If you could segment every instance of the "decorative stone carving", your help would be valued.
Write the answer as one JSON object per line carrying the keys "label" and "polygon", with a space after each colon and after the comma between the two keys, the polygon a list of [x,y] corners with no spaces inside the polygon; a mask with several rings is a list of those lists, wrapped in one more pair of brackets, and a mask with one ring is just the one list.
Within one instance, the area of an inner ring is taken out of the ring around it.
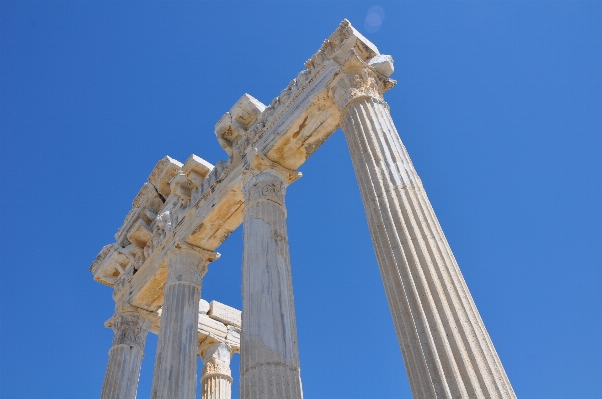
{"label": "decorative stone carving", "polygon": [[177,197],[184,203],[188,202],[190,199],[192,191],[195,188],[203,181],[198,177],[198,185],[194,185],[193,179],[187,176],[183,172],[179,172],[172,180],[170,186],[171,190],[171,194]]}
{"label": "decorative stone carving", "polygon": [[185,162],[182,168],[183,173],[193,180],[195,183],[199,181],[192,175],[195,175],[202,180],[205,179],[214,167],[214,166],[205,160],[193,154]]}
{"label": "decorative stone carving", "polygon": [[[116,242],[123,247],[130,245],[130,236],[134,233],[134,240],[138,239],[135,233],[140,231],[140,226],[148,227],[153,222],[155,215],[163,206],[164,199],[151,183],[145,183],[142,187],[132,203],[133,207],[125,218],[124,222],[115,235]],[[135,244],[141,246],[140,243]]]}
{"label": "decorative stone carving", "polygon": [[[333,82],[329,93],[335,103],[343,115],[345,109],[351,102],[361,98],[372,98],[383,101],[382,94],[386,91],[393,87],[397,82],[377,72],[375,68],[364,62],[354,50],[350,50],[347,59],[341,68],[341,72]],[[381,70],[386,68],[382,66],[393,60],[389,57],[380,57],[377,64],[381,66]]]}
{"label": "decorative stone carving", "polygon": [[203,277],[207,271],[207,263],[218,259],[220,254],[193,247],[186,243],[178,242],[174,246],[174,254],[170,257],[167,265],[168,269],[168,277],[166,281],[166,287],[171,284],[176,283],[188,283],[196,285],[201,285]]}
{"label": "decorative stone carving", "polygon": [[281,179],[277,175],[269,173],[262,173],[250,178],[248,182],[243,189],[244,197],[247,204],[261,200],[268,200],[284,206],[284,198],[285,186]]}
{"label": "decorative stone carving", "polygon": [[133,244],[143,249],[152,237],[152,232],[147,223],[143,220],[139,219],[130,230],[127,236],[128,240]]}
{"label": "decorative stone carving", "polygon": [[225,376],[230,377],[231,382],[230,361],[231,354],[229,349],[225,343],[220,343],[211,347],[203,358],[205,365],[203,369],[203,379],[216,375]]}
{"label": "decorative stone carving", "polygon": [[140,269],[146,258],[144,254],[144,251],[138,251],[135,256],[133,264],[134,269],[136,270]]}
{"label": "decorative stone carving", "polygon": [[345,54],[354,47],[363,60],[369,59],[379,54],[378,49],[354,28],[351,25],[349,21],[345,19],[333,33],[329,38],[325,40],[318,52],[311,57],[305,64],[307,70],[312,70],[320,66],[326,59],[333,59],[341,65],[345,57]]}
{"label": "decorative stone carving", "polygon": [[220,119],[215,126],[215,132],[220,144],[231,158],[235,154],[236,142],[246,135],[247,130],[251,127],[251,125],[262,118],[262,114],[266,107],[260,101],[245,93],[234,105],[229,112],[225,113]]}
{"label": "decorative stone carving", "polygon": [[160,160],[157,164],[147,179],[163,197],[168,197],[171,191],[170,186],[171,180],[181,171],[183,164],[176,160],[168,156],[167,156]]}
{"label": "decorative stone carving", "polygon": [[114,332],[113,346],[122,345],[126,345],[144,350],[145,343],[150,324],[149,320],[141,316],[137,313],[124,313],[114,317],[110,326]]}
{"label": "decorative stone carving", "polygon": [[[291,171],[273,162],[265,157],[255,148],[247,157],[249,168],[244,177],[245,183],[243,186],[243,196],[247,205],[257,201],[265,200],[272,201],[277,204],[284,206],[284,195],[286,186],[302,176],[301,172]],[[264,171],[268,171],[265,173],[260,173]]]}
{"label": "decorative stone carving", "polygon": [[134,265],[130,265],[130,266],[126,268],[124,272],[118,277],[114,287],[113,299],[117,298],[120,294],[122,290],[130,285],[133,278],[135,269]]}
{"label": "decorative stone carving", "polygon": [[116,244],[112,244],[104,247],[102,251],[97,257],[90,267],[91,272],[94,273],[95,280],[111,287],[113,287],[119,277],[132,261],[134,256],[132,252],[135,246],[131,244],[124,248]]}
{"label": "decorative stone carving", "polygon": [[[151,310],[164,306],[151,398],[194,398],[196,385],[196,360],[192,354],[200,341],[205,348],[222,343],[235,352],[244,341],[241,359],[241,399],[302,398],[286,225],[285,188],[301,175],[294,171],[341,125],[347,137],[374,244],[414,397],[486,397],[511,398],[515,395],[469,293],[417,175],[395,129],[382,94],[393,86],[393,61],[360,34],[345,20],[306,64],[306,68],[267,107],[245,94],[216,125],[217,139],[229,155],[228,161],[220,161],[215,167],[193,155],[183,164],[167,156],[159,162],[132,203],[133,207],[115,236],[116,243],[104,247],[90,268],[96,280],[114,288],[114,297]],[[244,220],[243,293],[243,320],[217,306],[199,302],[202,277],[213,254],[197,247],[214,250]],[[115,338],[117,345],[111,349],[102,399],[134,399],[142,352],[139,339],[126,334]],[[220,387],[220,366],[210,356],[205,369],[217,379],[207,378]],[[114,316],[115,326],[134,326],[134,313],[124,311],[122,320]]]}
{"label": "decorative stone carving", "polygon": [[105,326],[113,329],[114,333],[113,345],[109,352],[109,359],[101,394],[101,399],[135,399],[146,337],[154,317],[151,313],[135,308],[120,302],[116,304],[114,316],[106,322]]}
{"label": "decorative stone carving", "polygon": [[222,342],[218,342],[210,345],[201,345],[201,357],[204,364],[201,381],[202,387],[201,399],[231,399],[231,388],[232,380],[230,368],[230,360],[232,353],[228,345]]}

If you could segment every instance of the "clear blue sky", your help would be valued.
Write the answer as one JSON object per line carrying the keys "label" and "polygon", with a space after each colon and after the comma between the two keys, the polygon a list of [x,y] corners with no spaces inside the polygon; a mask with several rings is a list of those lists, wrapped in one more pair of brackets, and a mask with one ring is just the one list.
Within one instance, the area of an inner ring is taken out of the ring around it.
{"label": "clear blue sky", "polygon": [[[0,161],[2,225],[0,229],[0,397],[5,398],[86,398],[99,396],[113,333],[102,325],[114,311],[110,289],[95,282],[87,269],[103,245],[110,243],[139,189],[158,160],[167,154],[183,162],[192,152],[213,163],[226,158],[213,133],[214,124],[245,91],[267,104],[292,80],[344,17],[396,61],[397,87],[386,94],[397,128],[412,158],[511,381],[520,398],[599,398],[602,391],[602,209],[602,4],[591,2],[380,2],[385,17],[379,29],[365,25],[367,12],[376,3],[358,1],[289,3],[163,2],[0,2]],[[407,398],[411,397],[344,137],[338,130],[301,169],[305,176],[288,190],[289,229],[303,384],[306,398]],[[219,249],[223,257],[212,265],[203,285],[203,297],[240,307],[241,232],[239,228]],[[157,337],[149,335],[137,397],[148,399]],[[237,381],[238,355],[232,364]]]}

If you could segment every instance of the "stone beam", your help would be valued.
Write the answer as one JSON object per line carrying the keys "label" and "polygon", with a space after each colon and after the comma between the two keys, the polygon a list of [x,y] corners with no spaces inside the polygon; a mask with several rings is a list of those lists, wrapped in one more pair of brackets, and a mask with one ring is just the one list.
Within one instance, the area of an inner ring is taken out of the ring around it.
{"label": "stone beam", "polygon": [[183,164],[169,157],[160,161],[134,201],[132,209],[116,235],[116,243],[105,247],[90,268],[97,281],[115,288],[114,299],[151,311],[159,309],[163,302],[163,287],[167,275],[166,262],[175,242],[183,242],[213,252],[243,221],[244,203],[242,193],[242,175],[250,166],[250,160],[258,155],[290,170],[298,169],[340,125],[340,112],[329,95],[329,87],[340,72],[342,64],[350,51],[354,51],[360,59],[366,61],[381,57],[376,47],[344,20],[337,29],[305,64],[306,69],[300,72],[267,107],[248,94],[243,95],[217,123],[215,129],[218,140],[228,155],[228,160],[219,162],[214,167],[194,155]]}
{"label": "stone beam", "polygon": [[[241,311],[229,306],[216,301],[208,302],[202,298],[199,303],[198,336],[199,348],[203,345],[221,342],[227,344],[231,349],[233,353],[240,353],[240,336],[242,323],[241,318]],[[155,313],[156,317],[148,317],[152,322],[148,330],[158,336],[160,329],[162,308]]]}

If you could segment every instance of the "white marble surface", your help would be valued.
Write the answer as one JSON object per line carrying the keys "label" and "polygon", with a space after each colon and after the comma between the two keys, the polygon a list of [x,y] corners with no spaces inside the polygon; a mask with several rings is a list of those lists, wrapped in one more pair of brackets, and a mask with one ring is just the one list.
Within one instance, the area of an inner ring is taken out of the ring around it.
{"label": "white marble surface", "polygon": [[483,323],[418,176],[395,128],[387,106],[381,98],[387,83],[385,77],[352,53],[342,68],[343,72],[332,89],[337,106],[342,110],[342,127],[346,137],[362,197],[375,250],[414,397],[419,398],[510,398],[516,397]]}

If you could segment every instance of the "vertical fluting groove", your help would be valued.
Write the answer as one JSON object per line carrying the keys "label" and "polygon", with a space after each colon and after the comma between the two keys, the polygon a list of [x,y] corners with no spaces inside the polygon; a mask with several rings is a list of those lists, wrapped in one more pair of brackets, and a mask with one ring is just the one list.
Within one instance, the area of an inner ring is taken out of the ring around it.
{"label": "vertical fluting groove", "polygon": [[134,399],[136,396],[137,386],[142,358],[142,351],[138,348],[123,344],[112,346],[109,352],[109,359],[102,388],[101,399]]}
{"label": "vertical fluting groove", "polygon": [[109,320],[108,325],[114,330],[114,335],[112,347],[109,351],[109,356],[101,393],[101,399],[134,399],[136,395],[144,347],[149,324],[145,318],[131,308],[119,302],[116,306],[115,315]]}
{"label": "vertical fluting groove", "polygon": [[[440,240],[437,239],[437,235],[441,230],[437,223],[433,223],[430,219],[428,223],[418,223],[417,226],[429,229],[430,233],[425,230],[421,231],[431,244],[427,249],[430,256],[443,263],[444,256],[442,253]],[[400,157],[405,156],[407,159],[407,152],[399,140],[394,139],[397,133],[394,127],[391,123],[391,119],[385,115],[388,111],[378,107],[374,107],[375,111],[379,113],[379,122],[384,122],[386,126],[384,137],[387,139],[391,149],[397,152]],[[408,189],[407,195],[413,196],[414,201],[409,201],[413,208],[415,218],[421,216],[428,219],[431,215],[423,206],[423,194],[421,185],[414,190]],[[460,337],[464,346],[462,356],[470,358],[470,363],[476,368],[488,367],[487,363],[483,365],[478,356],[474,356],[473,349],[474,345],[471,345],[470,338],[465,333]],[[466,310],[458,304],[456,298],[444,289],[447,301],[452,301],[455,305],[451,308],[454,313],[454,322],[469,321],[454,311],[459,309],[460,313],[467,314]],[[451,277],[448,269],[442,268],[437,271],[440,273],[439,278],[445,281],[445,286],[455,289],[458,296],[462,295],[457,289],[456,282]],[[490,385],[483,375],[468,372],[471,374],[471,380],[478,379],[480,385]],[[456,264],[450,264],[450,268],[457,268]],[[412,164],[408,157],[407,164]],[[455,335],[456,328],[452,329]],[[472,350],[468,353],[467,347]],[[434,229],[432,225],[436,225]],[[464,330],[460,329],[460,333]],[[473,381],[471,385],[475,385]]]}
{"label": "vertical fluting groove", "polygon": [[167,281],[164,290],[164,302],[155,365],[155,372],[153,379],[152,399],[194,399],[196,395],[196,363],[198,340],[198,311],[202,273],[198,269],[202,261],[201,256],[186,254],[179,259],[180,253],[175,253],[170,263]]}
{"label": "vertical fluting groove", "polygon": [[243,184],[243,192],[245,196],[245,213],[243,231],[243,325],[241,339],[241,399],[264,399],[281,398],[302,399],[293,292],[284,203],[285,182],[276,172],[265,171],[252,176]]}
{"label": "vertical fluting groove", "polygon": [[232,379],[223,375],[216,374],[218,375],[212,375],[204,376],[201,383],[202,387],[201,393],[201,399],[231,399],[231,391]]}
{"label": "vertical fluting groove", "polygon": [[[418,376],[428,376],[428,370],[421,367],[425,362],[419,362],[416,353],[416,344],[421,354],[421,345],[420,338],[417,334],[413,313],[409,306],[404,280],[392,278],[392,269],[385,267],[381,267],[381,273],[387,295],[394,318],[402,322],[395,323],[398,337],[402,347],[406,346],[411,357],[403,357],[409,374],[413,392],[416,397],[427,397],[428,388]],[[362,158],[357,162],[353,162],[354,167],[362,193],[362,199],[366,209],[373,209],[369,198],[363,191],[372,186],[367,173],[363,173],[361,167],[367,164],[369,160],[363,159],[364,152],[359,148],[359,144],[350,137],[346,136],[351,152]],[[387,240],[384,236],[379,224],[375,223],[372,212],[367,212],[368,224],[378,227],[370,230],[380,265],[392,264],[390,257],[393,253],[385,247]],[[390,285],[395,285],[395,281],[399,281],[401,292],[407,301],[401,301],[398,295],[394,295],[397,291]],[[355,122],[350,112],[344,117],[347,124],[354,127]],[[407,339],[411,333],[416,339],[411,340]]]}
{"label": "vertical fluting groove", "polygon": [[[412,248],[416,264],[421,266],[422,274],[421,279],[429,298],[433,298],[429,303],[434,309],[434,317],[437,327],[446,333],[443,340],[438,345],[444,349],[446,357],[446,369],[450,374],[450,378],[456,378],[456,385],[460,388],[451,394],[465,396],[469,387],[463,388],[469,380],[455,377],[459,375],[465,377],[472,372],[464,366],[466,360],[466,354],[462,347],[461,337],[457,336],[452,313],[448,305],[448,300],[444,288],[441,284],[433,263],[432,255],[424,241],[425,235],[416,221],[419,217],[406,197],[407,193],[405,189],[399,187],[400,182],[395,179],[396,173],[401,174],[401,170],[392,170],[400,166],[392,160],[395,147],[390,141],[390,133],[386,127],[379,123],[379,119],[374,113],[374,106],[365,106],[364,113],[370,122],[369,129],[379,146],[378,150],[390,166],[387,178],[382,180],[387,184],[386,193],[392,196],[391,201],[402,199],[403,207],[399,207],[399,203],[395,204],[397,209],[403,209],[407,212],[400,212],[397,216],[402,218],[404,226],[408,226],[406,233],[407,244]],[[464,357],[463,362],[453,362],[454,357]],[[444,339],[451,334],[455,338],[451,341]],[[381,135],[374,134],[379,131],[384,133]],[[436,304],[442,305],[439,309]]]}
{"label": "vertical fluting groove", "polygon": [[377,258],[414,397],[435,398],[465,397],[472,398],[515,398],[514,393],[445,237],[407,152],[401,141],[385,104],[379,100],[367,98],[355,102],[346,108],[342,121],[364,205]]}
{"label": "vertical fluting groove", "polygon": [[[407,298],[411,300],[410,304],[417,316],[416,320],[417,334],[421,336],[424,343],[421,347],[425,366],[429,371],[429,375],[443,375],[445,371],[437,353],[438,347],[429,325],[433,324],[427,295],[424,292],[424,288],[420,283],[419,271],[412,269],[399,269],[395,266],[402,264],[407,264],[414,258],[410,248],[403,244],[408,240],[402,241],[394,222],[394,218],[391,212],[396,210],[391,208],[382,186],[383,177],[383,170],[378,168],[378,163],[382,162],[381,154],[376,151],[373,140],[369,140],[366,135],[370,133],[369,128],[362,126],[362,115],[360,115],[361,107],[356,103],[353,108],[355,118],[357,121],[359,142],[364,148],[364,152],[370,155],[366,165],[373,176],[373,187],[376,191],[377,197],[382,203],[378,209],[371,208],[371,211],[375,213],[374,220],[378,220],[379,216],[383,218],[382,228],[389,241],[392,254],[398,253],[394,263],[388,267],[406,273],[410,286],[412,295]],[[449,387],[436,379],[430,379],[434,397],[450,397]],[[400,263],[396,259],[405,261]],[[369,195],[369,191],[364,193]]]}
{"label": "vertical fluting groove", "polygon": [[[368,192],[375,192],[375,184],[372,180],[369,165],[374,165],[374,160],[365,145],[358,140],[354,140],[357,136],[345,135],[352,151],[352,156],[360,157],[352,162],[357,171],[358,182],[363,183],[360,187],[363,201],[367,211],[368,221],[371,225],[371,233],[374,241],[377,254],[381,245],[383,246],[379,265],[381,265],[381,274],[386,287],[391,287],[388,293],[388,297],[395,324],[398,325],[407,319],[412,328],[405,329],[413,334],[403,337],[398,335],[401,345],[405,341],[409,343],[415,363],[409,363],[408,359],[404,359],[408,372],[411,376],[410,381],[418,381],[420,385],[420,392],[414,387],[413,391],[415,396],[428,398],[436,394],[431,377],[431,372],[425,359],[426,345],[423,341],[423,332],[419,330],[421,324],[416,321],[416,317],[421,317],[413,311],[412,302],[419,299],[416,295],[407,294],[412,290],[412,280],[410,276],[402,277],[398,275],[399,270],[394,268],[395,263],[395,255],[393,250],[384,230],[384,224],[376,222],[377,215],[372,211],[376,208],[385,209],[384,205],[379,203],[378,197],[368,195]],[[352,131],[358,128],[357,113],[349,111],[346,118],[349,125],[346,129]],[[405,299],[404,306],[397,306],[396,301],[400,293],[396,286],[401,288],[401,296]],[[402,309],[408,308],[409,317],[404,319]],[[404,330],[397,328],[398,334]]]}
{"label": "vertical fluting groove", "polygon": [[[392,313],[399,312],[399,323],[395,323],[397,334],[402,350],[404,362],[408,371],[409,378],[412,389],[416,397],[427,397],[427,387],[423,384],[422,379],[416,378],[420,375],[421,370],[420,365],[416,357],[416,347],[412,343],[418,342],[420,347],[420,340],[410,340],[406,338],[415,333],[415,325],[411,311],[408,306],[408,301],[403,282],[401,282],[401,291],[406,299],[406,301],[401,301],[400,297],[393,294],[397,291],[390,286],[397,280],[391,277],[391,270],[385,267],[381,267],[381,273],[386,293],[389,300]],[[391,252],[384,249],[385,238],[381,238],[383,233],[378,228],[372,228],[370,232],[379,264],[384,265],[388,263]],[[365,165],[366,161],[362,158],[362,162],[353,162],[353,166],[361,189],[363,191],[368,185],[366,173],[362,173],[360,165]],[[359,149],[355,140],[350,139],[347,135],[346,137],[351,153],[361,157],[363,153]],[[362,191],[362,196],[361,196],[365,209],[371,209],[368,197]],[[348,129],[355,123],[348,112],[344,119]],[[373,221],[372,212],[367,212],[368,223],[372,226],[380,226]],[[429,375],[426,371],[424,374]]]}

